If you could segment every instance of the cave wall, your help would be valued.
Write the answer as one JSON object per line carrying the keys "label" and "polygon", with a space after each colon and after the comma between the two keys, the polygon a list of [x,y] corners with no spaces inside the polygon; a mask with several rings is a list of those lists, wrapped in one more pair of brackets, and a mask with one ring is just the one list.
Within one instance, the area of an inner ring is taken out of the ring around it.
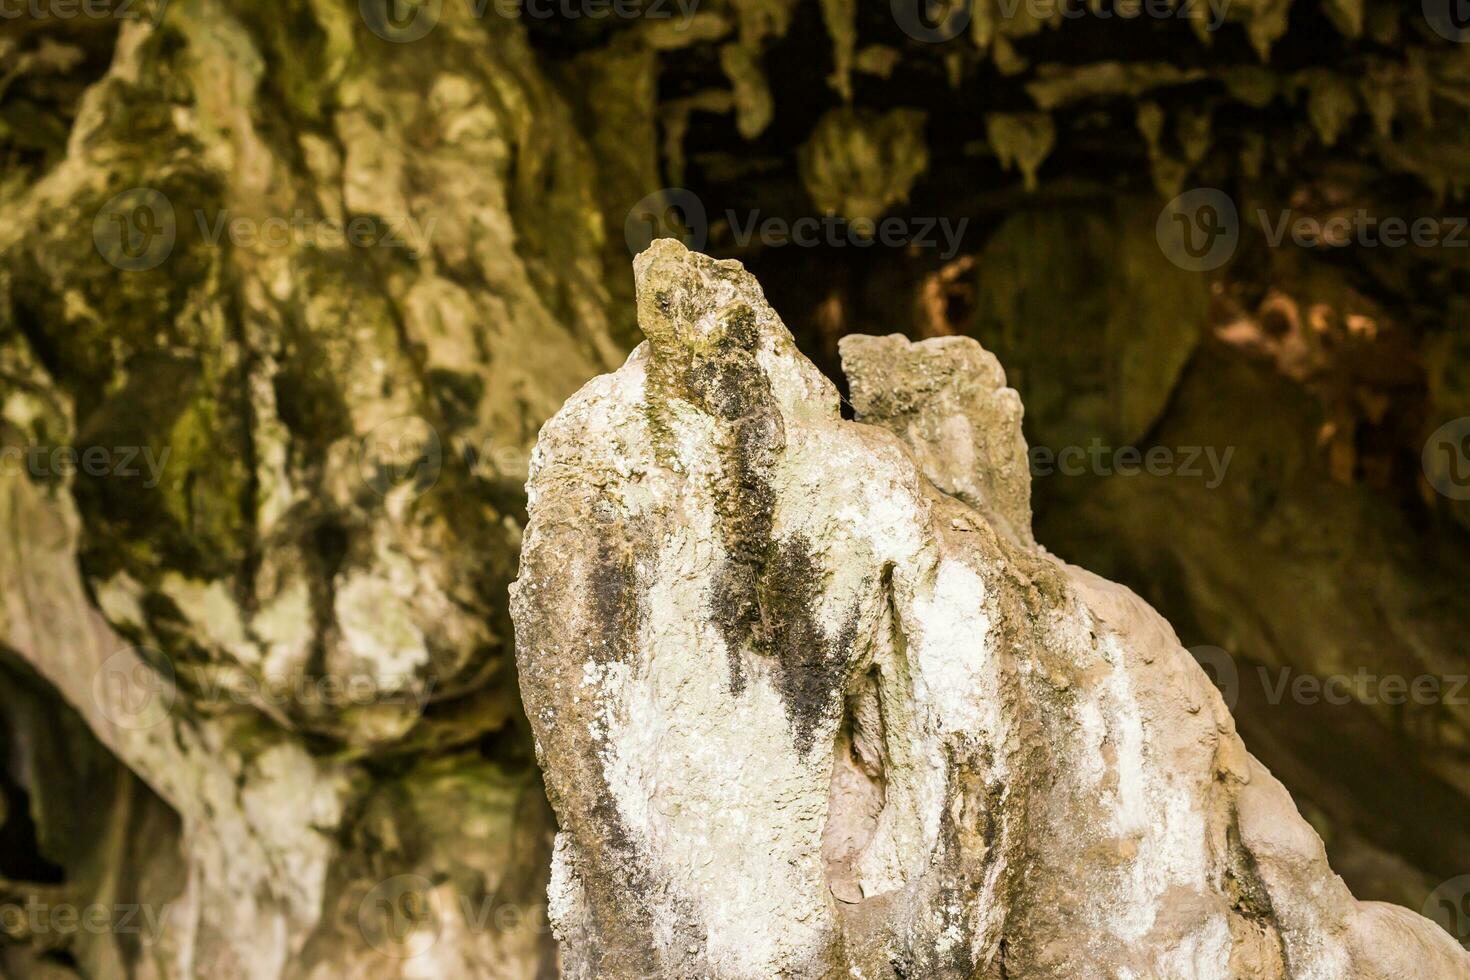
{"label": "cave wall", "polygon": [[[5,586],[7,839],[41,856],[2,874],[13,893],[177,907],[179,924],[150,946],[117,932],[11,936],[6,969],[279,976],[345,969],[399,976],[430,951],[448,964],[516,977],[555,969],[543,908],[551,826],[515,684],[506,596],[520,544],[529,451],[539,427],[586,379],[617,366],[636,340],[630,254],[662,229],[755,270],[804,351],[833,379],[843,334],[973,335],[998,354],[1028,408],[1024,430],[1032,448],[1198,446],[1233,452],[1222,477],[1035,474],[1037,539],[1062,557],[1129,583],[1242,683],[1235,707],[1248,740],[1292,789],[1358,895],[1420,907],[1433,887],[1470,871],[1455,815],[1468,794],[1464,704],[1309,706],[1263,698],[1258,670],[1451,678],[1465,674],[1464,555],[1470,515],[1429,435],[1470,412],[1465,353],[1466,251],[1444,246],[1271,245],[1256,212],[1312,217],[1463,214],[1468,46],[1437,8],[1339,0],[1186,5],[1135,18],[987,2],[919,15],[917,5],[769,2],[634,5],[607,18],[447,2],[416,8],[329,0],[252,7],[176,0],[69,13],[62,3],[33,3],[0,34],[0,390],[7,450],[4,480]],[[1180,267],[1180,241],[1158,231],[1174,196],[1204,186],[1224,193],[1240,217],[1236,247],[1218,268]],[[96,796],[109,834],[159,842],[126,859],[108,835],[56,825],[57,803]],[[747,228],[819,217],[834,236],[810,247]],[[900,218],[911,238],[893,246],[852,228]],[[108,449],[95,468],[44,451]],[[62,698],[82,722],[34,710]],[[76,767],[42,764],[64,742]]]}

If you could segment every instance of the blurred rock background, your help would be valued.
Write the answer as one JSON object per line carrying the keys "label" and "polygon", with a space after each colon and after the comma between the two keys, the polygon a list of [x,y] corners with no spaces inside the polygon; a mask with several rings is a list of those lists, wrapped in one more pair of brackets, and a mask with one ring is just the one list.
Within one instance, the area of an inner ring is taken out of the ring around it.
{"label": "blurred rock background", "polygon": [[[1470,602],[1470,334],[1465,325],[1470,266],[1470,38],[1451,5],[1309,0],[1104,4],[979,0],[967,5],[777,1],[297,0],[232,6],[213,0],[0,0],[0,673],[0,908],[0,967],[6,976],[536,976],[556,973],[543,907],[551,828],[514,679],[505,588],[515,574],[527,458],[539,426],[581,383],[619,363],[636,338],[630,254],[658,232],[748,264],[808,353],[834,377],[843,333],[971,334],[999,356],[1026,405],[1038,540],[1064,558],[1129,584],[1164,613],[1222,681],[1248,745],[1290,787],[1356,894],[1422,908],[1440,884],[1470,873]],[[1291,693],[1301,678],[1355,678],[1332,700]],[[1470,912],[1450,902],[1423,909],[1470,939]],[[1386,220],[1433,219],[1426,233],[1392,246]],[[108,911],[96,930],[57,921],[64,905]],[[1430,696],[1394,698],[1389,678],[1437,679]]]}

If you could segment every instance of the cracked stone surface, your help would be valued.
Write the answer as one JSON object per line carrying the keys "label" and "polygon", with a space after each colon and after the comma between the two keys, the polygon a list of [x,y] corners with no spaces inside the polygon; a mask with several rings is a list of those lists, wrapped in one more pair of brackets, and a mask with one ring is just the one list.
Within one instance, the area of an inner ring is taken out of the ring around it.
{"label": "cracked stone surface", "polygon": [[512,604],[521,687],[558,825],[550,910],[568,976],[1067,977],[1337,978],[1470,977],[1470,957],[1432,923],[1398,906],[1357,902],[1328,866],[1321,842],[1272,775],[1248,754],[1220,697],[1161,616],[1128,590],[1056,559],[1031,541],[1018,404],[991,357],[969,340],[849,339],[843,349],[862,422],[841,419],[837,390],[803,357],[750,274],[660,240],[636,259],[638,321],[647,339],[618,371],[589,381],[543,429],[532,459],[528,524]]}

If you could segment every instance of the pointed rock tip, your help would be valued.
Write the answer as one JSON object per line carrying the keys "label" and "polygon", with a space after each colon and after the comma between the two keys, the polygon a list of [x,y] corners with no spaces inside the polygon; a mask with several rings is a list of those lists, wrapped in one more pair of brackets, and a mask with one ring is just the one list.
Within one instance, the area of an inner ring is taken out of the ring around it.
{"label": "pointed rock tip", "polygon": [[749,349],[760,330],[755,313],[766,305],[759,284],[738,260],[718,260],[688,249],[679,240],[668,238],[656,240],[634,258],[634,266],[639,326],[657,354],[674,346],[710,349],[728,341]]}
{"label": "pointed rock tip", "polygon": [[670,238],[661,238],[655,240],[646,248],[635,256],[633,262],[636,283],[641,290],[647,281],[680,266],[693,261],[697,256],[710,261],[707,257],[691,251],[678,239]]}

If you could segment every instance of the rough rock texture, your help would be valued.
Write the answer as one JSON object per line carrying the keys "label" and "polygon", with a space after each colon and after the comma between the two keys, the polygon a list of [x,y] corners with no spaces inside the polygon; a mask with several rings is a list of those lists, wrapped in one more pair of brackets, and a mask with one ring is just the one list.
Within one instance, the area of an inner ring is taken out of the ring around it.
{"label": "rough rock texture", "polygon": [[[1156,977],[1470,977],[1470,958],[1433,924],[1399,907],[1357,902],[1328,868],[1321,843],[1278,782],[1247,753],[1219,696],[1162,619],[1134,595],[992,527],[986,512],[1019,520],[1021,496],[978,474],[957,485],[952,462],[968,454],[1016,473],[1023,444],[988,356],[967,341],[904,349],[896,341],[852,340],[848,347],[855,391],[890,390],[905,413],[877,412],[897,430],[840,419],[837,392],[799,352],[748,272],[661,240],[636,259],[639,321],[648,339],[618,372],[592,380],[543,428],[533,460],[521,573],[511,593],[522,689],[559,828],[550,895],[569,976]],[[949,357],[979,368],[968,398],[918,366]],[[908,423],[948,413],[972,426],[1009,425],[981,454],[966,427]],[[949,444],[948,466],[923,470]],[[886,344],[900,357],[867,356]],[[979,508],[941,491],[952,485]]]}
{"label": "rough rock texture", "polygon": [[[167,457],[157,486],[116,475],[3,474],[0,629],[0,905],[28,898],[163,902],[179,910],[158,947],[121,935],[9,935],[0,944],[6,975],[416,973],[459,966],[518,974],[552,968],[546,942],[505,931],[541,903],[550,825],[515,702],[504,595],[520,542],[526,453],[538,427],[582,381],[620,361],[634,321],[623,224],[632,203],[678,183],[703,201],[711,246],[756,268],[803,345],[833,376],[842,332],[977,333],[1025,396],[1034,444],[1188,438],[1239,446],[1228,487],[1214,495],[1172,478],[1052,479],[1033,494],[1043,541],[1140,589],[1193,642],[1213,643],[1294,671],[1464,675],[1470,608],[1461,598],[1470,503],[1433,492],[1420,465],[1427,433],[1470,411],[1466,248],[1281,248],[1262,263],[1256,206],[1323,220],[1365,207],[1379,217],[1461,213],[1470,161],[1470,47],[1440,33],[1451,5],[1311,0],[1178,4],[1172,17],[1074,17],[1084,4],[950,3],[958,37],[926,44],[899,21],[930,5],[781,0],[642,4],[649,17],[508,14],[513,4],[369,0],[9,2],[0,47],[0,449],[122,444]],[[1355,891],[1420,907],[1433,884],[1470,869],[1470,724],[1461,703],[1396,713],[1364,705],[1261,719],[1241,701],[1241,728],[1296,794]],[[1242,249],[1225,271],[1193,277],[1166,263],[1148,229],[1165,197],[1194,184],[1221,187],[1240,205]],[[830,207],[852,218],[969,218],[963,248],[794,247],[731,232],[764,217],[806,218]],[[115,731],[79,670],[136,643],[147,650],[100,675],[139,678],[174,697],[158,742]],[[153,268],[120,268],[107,236],[143,197],[150,187],[169,201],[173,248]],[[1268,370],[1217,357],[1191,326],[1206,304],[1242,291]],[[403,247],[348,246],[312,228],[357,220]],[[942,410],[904,411],[907,439],[948,438]],[[277,247],[258,233],[300,212],[308,230]],[[416,41],[384,22],[425,12],[438,21]],[[403,960],[377,949],[386,931],[423,952]],[[966,459],[962,442],[953,455],[914,447],[928,465]],[[1325,269],[1362,296],[1317,287]],[[931,478],[964,494],[960,466]],[[375,882],[420,875],[386,896]],[[75,639],[100,614],[110,631]]]}
{"label": "rough rock texture", "polygon": [[[6,17],[3,140],[8,165],[0,182],[0,632],[0,684],[15,686],[0,714],[8,855],[35,847],[35,867],[2,865],[6,903],[40,895],[169,906],[158,943],[107,930],[0,943],[0,973],[77,970],[85,976],[529,976],[555,967],[542,909],[551,828],[512,679],[505,595],[519,545],[526,460],[536,428],[583,380],[618,361],[632,297],[616,297],[604,260],[610,242],[626,279],[621,206],[598,194],[651,182],[653,113],[638,81],[601,83],[598,96],[620,106],[618,155],[542,68],[521,23],[446,3],[432,35],[409,43],[374,32],[369,2],[285,3],[267,8],[178,0],[156,17]],[[95,447],[127,452],[127,474],[18,466],[12,452]],[[61,132],[15,127],[25,106],[47,106]],[[376,888],[403,875],[413,886],[380,904]],[[101,830],[63,815],[95,806]]]}
{"label": "rough rock texture", "polygon": [[861,420],[890,429],[902,437],[927,477],[941,490],[978,510],[995,530],[1017,544],[1033,547],[1026,443],[1021,431],[1022,405],[1015,390],[1006,386],[1005,373],[995,356],[967,338],[937,338],[917,345],[896,334],[881,338],[851,334],[839,342],[854,409]]}
{"label": "rough rock texture", "polygon": [[[1137,203],[1104,209],[1079,207],[1008,219],[974,263],[975,314],[961,327],[998,355],[1026,404],[1026,434],[1035,454],[1092,446],[1178,453],[1164,471],[1119,473],[1118,457],[1105,457],[1106,470],[1040,475],[1033,490],[1037,536],[1057,553],[1132,587],[1166,614],[1188,646],[1214,648],[1238,724],[1251,747],[1290,788],[1354,892],[1437,912],[1448,931],[1464,939],[1466,926],[1426,897],[1470,866],[1470,714],[1459,688],[1467,672],[1467,537],[1454,525],[1463,503],[1432,489],[1426,435],[1470,411],[1460,359],[1463,316],[1435,308],[1460,292],[1447,284],[1415,285],[1404,298],[1372,284],[1425,283],[1423,266],[1461,262],[1465,249],[1364,249],[1344,265],[1347,250],[1268,249],[1258,235],[1243,234],[1238,259],[1213,283],[1178,269],[1129,222],[1105,220],[1150,211]],[[1300,699],[1279,685],[1352,679],[1346,700]],[[1437,695],[1395,699],[1391,683],[1430,683]]]}
{"label": "rough rock texture", "polygon": [[[0,474],[0,535],[11,559],[0,565],[0,634],[12,655],[0,659],[10,689],[0,701],[13,758],[42,838],[35,862],[66,870],[63,883],[43,890],[24,880],[0,883],[7,904],[140,905],[147,928],[41,934],[39,947],[4,948],[4,968],[16,975],[65,975],[54,962],[36,962],[44,951],[64,946],[84,976],[387,977],[424,970],[506,977],[532,976],[549,957],[539,920],[548,818],[534,771],[514,751],[490,758],[464,750],[405,757],[400,764],[369,768],[350,753],[331,752],[275,726],[242,700],[218,697],[198,710],[159,652],[129,644],[90,602],[77,562],[80,525],[67,480],[48,488],[13,470]],[[414,904],[379,905],[385,884],[397,900],[406,890]],[[65,415],[47,420],[64,434]]]}
{"label": "rough rock texture", "polygon": [[[175,7],[161,26],[125,25],[107,74],[83,96],[64,161],[12,200],[0,236],[0,326],[23,334],[59,388],[74,401],[79,438],[171,454],[156,488],[84,474],[76,487],[89,529],[82,560],[99,602],[117,628],[168,653],[182,680],[256,692],[261,707],[282,692],[281,724],[363,747],[396,741],[420,720],[414,704],[474,694],[506,663],[502,590],[514,567],[517,466],[504,462],[527,445],[537,423],[583,378],[620,353],[610,339],[598,233],[576,231],[598,218],[589,171],[590,151],[572,130],[570,111],[534,69],[525,40],[501,18],[440,24],[455,40],[429,48],[377,39],[353,9],[322,7],[301,23],[323,63],[310,91],[264,73],[274,29],[203,0]],[[301,674],[362,683],[376,695],[362,712],[322,711],[289,695]],[[116,217],[139,223],[141,202],[158,232],[138,239],[142,267],[112,252],[107,231]],[[255,121],[255,112],[287,114],[300,130],[281,132]],[[331,236],[332,223],[362,227],[365,247]]]}
{"label": "rough rock texture", "polygon": [[[1255,220],[1257,206],[1276,216],[1279,199],[1256,183],[1239,201],[1243,228],[1235,260],[1216,274],[1187,273],[1168,260],[1145,223],[1157,217],[1162,202],[1140,196],[1070,203],[1058,186],[1052,198],[1008,214],[976,255],[964,254],[913,286],[897,256],[878,255],[842,276],[811,264],[787,273],[788,258],[746,256],[803,347],[834,377],[836,337],[828,360],[818,331],[973,336],[1000,358],[1026,406],[1025,433],[1037,464],[1032,496],[1037,538],[1058,554],[1132,587],[1166,615],[1186,644],[1223,650],[1239,683],[1235,714],[1248,743],[1291,790],[1356,894],[1434,911],[1463,942],[1470,923],[1429,899],[1435,887],[1470,868],[1470,733],[1462,680],[1469,671],[1470,604],[1463,602],[1470,542],[1462,527],[1466,503],[1439,491],[1462,456],[1425,451],[1430,433],[1470,413],[1463,311],[1465,248],[1270,247]],[[1352,200],[1376,214],[1459,214],[1459,205],[1404,202],[1334,173],[1307,181],[1294,171],[1296,217],[1324,220]],[[1300,704],[1289,683],[1340,684],[1347,679],[1347,703]],[[1143,457],[1156,449],[1174,459],[1164,472],[1121,471],[1120,450]],[[1057,453],[1087,453],[1096,446],[1107,469],[1060,473]],[[1410,702],[1384,691],[1384,683],[1427,683],[1439,693]],[[803,309],[813,281],[823,283],[823,307]]]}
{"label": "rough rock texture", "polygon": [[[1227,477],[1212,489],[1204,478],[1139,473],[1128,477],[1053,477],[1048,506],[1036,524],[1041,538],[1068,556],[1084,555],[1099,572],[1126,581],[1170,614],[1184,641],[1228,651],[1226,686],[1239,725],[1250,743],[1288,785],[1327,841],[1337,869],[1353,884],[1419,909],[1435,886],[1470,865],[1470,767],[1470,705],[1454,691],[1465,675],[1464,638],[1470,614],[1463,597],[1470,561],[1454,534],[1418,534],[1411,522],[1371,489],[1334,479],[1318,433],[1329,425],[1314,398],[1284,381],[1267,366],[1217,343],[1198,353],[1172,398],[1170,410],[1148,437],[1155,445],[1235,447]],[[1278,690],[1282,678],[1370,676],[1348,703],[1304,703]],[[1384,678],[1443,679],[1442,696],[1394,700]],[[1251,412],[1219,411],[1221,404],[1250,404]]]}

